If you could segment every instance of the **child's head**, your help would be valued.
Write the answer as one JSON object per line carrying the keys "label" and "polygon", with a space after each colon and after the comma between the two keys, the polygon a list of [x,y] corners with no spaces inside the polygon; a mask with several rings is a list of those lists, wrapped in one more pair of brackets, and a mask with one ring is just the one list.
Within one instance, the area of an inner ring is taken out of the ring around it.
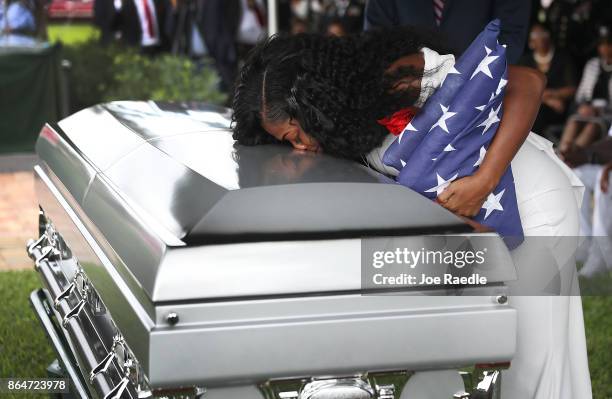
{"label": "child's head", "polygon": [[600,33],[598,41],[597,49],[600,57],[606,64],[612,64],[612,33],[609,27],[604,26],[600,28]]}

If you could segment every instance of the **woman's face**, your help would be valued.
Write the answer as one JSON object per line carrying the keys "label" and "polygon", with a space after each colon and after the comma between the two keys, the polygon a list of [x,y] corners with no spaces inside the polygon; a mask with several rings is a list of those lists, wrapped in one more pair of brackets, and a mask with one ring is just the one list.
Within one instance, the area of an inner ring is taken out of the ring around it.
{"label": "woman's face", "polygon": [[[316,139],[304,131],[297,120],[293,119],[277,122],[268,121],[263,117],[262,127],[266,132],[276,138],[276,140],[289,142],[295,149],[304,151],[319,152],[323,151],[320,144]],[[423,72],[424,64],[424,58],[421,52],[409,55],[400,58],[390,65],[384,73],[393,73],[402,67],[410,67]],[[410,88],[420,90],[421,82],[420,78],[407,76],[400,79],[396,82],[390,90],[390,92],[406,90]]]}
{"label": "woman's face", "polygon": [[279,122],[274,122],[266,121],[262,122],[262,126],[267,132],[278,140],[289,142],[296,149],[304,151],[320,152],[321,148],[317,140],[305,132],[296,120],[292,119]]}
{"label": "woman's face", "polygon": [[529,37],[529,46],[532,50],[537,51],[548,51],[550,47],[550,36],[549,32],[542,27],[537,25],[532,28]]}

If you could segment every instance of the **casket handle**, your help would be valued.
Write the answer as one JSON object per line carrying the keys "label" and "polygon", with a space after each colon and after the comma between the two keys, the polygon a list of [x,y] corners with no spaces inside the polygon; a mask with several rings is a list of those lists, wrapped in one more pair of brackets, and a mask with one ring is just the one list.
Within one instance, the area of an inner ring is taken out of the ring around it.
{"label": "casket handle", "polygon": [[76,306],[67,313],[63,320],[62,324],[65,328],[67,326],[69,321],[73,318],[79,315],[80,313],[84,308],[85,304],[85,300],[81,299]]}

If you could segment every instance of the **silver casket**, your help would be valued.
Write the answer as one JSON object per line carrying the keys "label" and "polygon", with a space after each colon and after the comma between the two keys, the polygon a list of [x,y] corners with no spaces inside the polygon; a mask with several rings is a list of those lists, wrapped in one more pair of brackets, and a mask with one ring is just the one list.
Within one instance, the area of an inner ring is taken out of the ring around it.
{"label": "silver casket", "polygon": [[27,243],[43,286],[29,297],[57,353],[62,372],[70,378],[74,396],[93,397],[312,398],[399,398],[403,384],[423,370],[462,370],[465,392],[448,392],[448,397],[498,397],[500,368],[508,365],[515,351],[516,313],[504,300],[504,283],[514,277],[513,269],[495,276],[473,296],[436,295],[436,288],[406,290],[398,295],[364,295],[361,278],[361,242],[364,237],[416,237],[429,234],[470,234],[473,229],[446,210],[406,188],[392,184],[385,177],[357,163],[317,154],[294,153],[288,146],[272,145],[245,147],[235,145],[229,129],[229,110],[199,104],[179,105],[144,102],[115,102],[86,109],[42,130],[36,146],[40,161],[35,167],[36,189],[40,205],[40,237]]}

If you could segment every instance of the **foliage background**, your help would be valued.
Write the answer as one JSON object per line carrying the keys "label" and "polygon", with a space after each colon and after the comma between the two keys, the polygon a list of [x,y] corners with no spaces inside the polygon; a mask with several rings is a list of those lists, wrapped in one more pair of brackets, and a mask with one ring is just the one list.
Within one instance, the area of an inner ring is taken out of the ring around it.
{"label": "foliage background", "polygon": [[141,54],[137,50],[117,45],[102,46],[94,39],[64,47],[64,57],[70,64],[67,75],[71,108],[72,113],[99,103],[117,100],[195,101],[201,101],[216,104],[223,104],[228,97],[218,90],[219,79],[211,63],[196,64],[188,58],[172,56],[167,54],[154,57]]}

